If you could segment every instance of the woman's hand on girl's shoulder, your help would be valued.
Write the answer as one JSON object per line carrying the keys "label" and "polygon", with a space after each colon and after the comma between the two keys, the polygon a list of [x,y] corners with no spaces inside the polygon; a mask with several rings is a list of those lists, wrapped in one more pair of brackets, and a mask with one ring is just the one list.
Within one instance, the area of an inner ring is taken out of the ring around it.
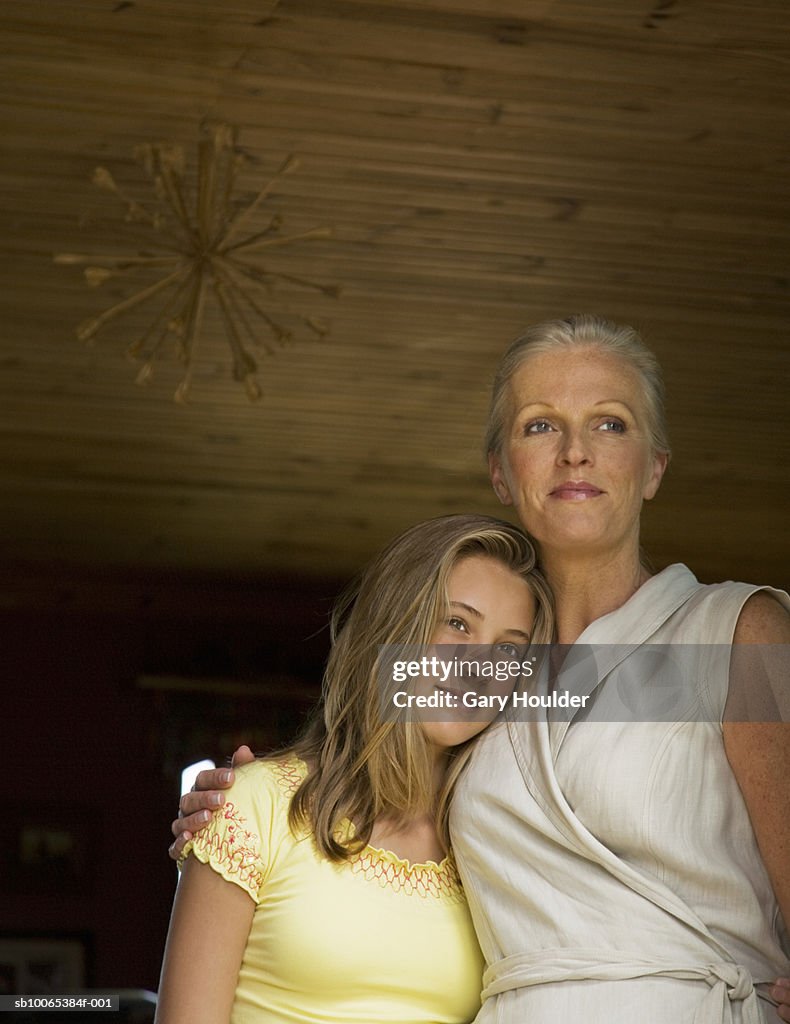
{"label": "woman's hand on girl's shoulder", "polygon": [[168,851],[171,858],[177,861],[181,856],[186,843],[210,821],[214,810],[223,804],[225,799],[223,791],[231,786],[234,780],[233,768],[255,761],[254,754],[248,746],[244,745],[236,749],[231,762],[232,768],[219,768],[201,771],[197,776],[193,790],[183,795],[179,803],[179,815],[171,822],[171,831],[175,838]]}

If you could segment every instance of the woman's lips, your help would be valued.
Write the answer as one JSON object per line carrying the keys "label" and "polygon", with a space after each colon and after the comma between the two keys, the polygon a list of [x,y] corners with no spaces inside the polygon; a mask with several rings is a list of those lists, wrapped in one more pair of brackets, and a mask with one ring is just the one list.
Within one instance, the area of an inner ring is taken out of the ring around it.
{"label": "woman's lips", "polygon": [[600,495],[604,492],[590,483],[583,481],[571,481],[561,484],[551,492],[549,496],[563,500],[584,500],[596,497]]}

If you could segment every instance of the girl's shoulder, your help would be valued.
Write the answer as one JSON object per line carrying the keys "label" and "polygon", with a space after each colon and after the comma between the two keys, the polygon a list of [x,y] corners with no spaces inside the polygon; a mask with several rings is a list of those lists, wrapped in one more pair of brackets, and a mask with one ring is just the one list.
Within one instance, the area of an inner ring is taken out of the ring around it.
{"label": "girl's shoulder", "polygon": [[288,752],[272,757],[258,758],[254,761],[234,769],[235,780],[229,794],[239,787],[243,789],[265,789],[274,797],[278,796],[285,797],[289,801],[306,777],[308,769],[304,761],[294,754]]}

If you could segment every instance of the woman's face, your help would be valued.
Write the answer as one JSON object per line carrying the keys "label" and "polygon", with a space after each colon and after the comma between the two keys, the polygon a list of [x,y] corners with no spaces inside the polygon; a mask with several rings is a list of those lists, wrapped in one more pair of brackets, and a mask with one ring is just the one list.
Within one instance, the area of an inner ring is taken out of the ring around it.
{"label": "woman's face", "polygon": [[553,551],[615,553],[625,545],[638,546],[639,516],[642,502],[656,495],[668,458],[651,452],[646,406],[638,373],[623,358],[592,348],[528,355],[510,382],[510,412],[500,456],[490,456],[491,477],[496,493],[504,504],[513,505],[524,528],[536,538],[544,552]]}
{"label": "woman's face", "polygon": [[[485,663],[520,663],[525,661],[536,612],[535,598],[525,580],[495,558],[481,554],[463,557],[453,566],[448,579],[448,605],[445,616],[432,637],[431,653],[448,664],[464,661],[468,665],[484,667]],[[502,680],[461,672],[448,674],[447,679],[433,677],[422,681],[425,691],[445,695],[446,702],[442,710],[421,716],[422,726],[429,741],[441,750],[460,744],[480,733],[502,709],[500,700],[479,701],[480,695],[489,698],[499,694],[508,699],[518,681],[512,673]]]}

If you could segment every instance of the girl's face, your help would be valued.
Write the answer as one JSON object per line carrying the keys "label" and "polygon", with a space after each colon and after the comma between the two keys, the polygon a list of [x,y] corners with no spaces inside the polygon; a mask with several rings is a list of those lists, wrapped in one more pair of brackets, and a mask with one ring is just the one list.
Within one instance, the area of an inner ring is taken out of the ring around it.
{"label": "girl's face", "polygon": [[[473,664],[519,663],[525,660],[536,612],[535,600],[526,581],[503,563],[490,556],[481,554],[463,557],[455,564],[448,577],[448,606],[445,616],[432,637],[431,651],[440,661]],[[454,671],[447,674],[440,667],[437,674],[427,678],[425,692],[438,695],[442,701],[441,709],[427,713],[421,718],[423,731],[436,748],[445,749],[462,743],[480,733],[496,716],[501,709],[500,702],[492,700],[488,704],[479,702],[479,697],[510,696],[518,680],[511,674],[500,680]]]}
{"label": "girl's face", "polygon": [[639,518],[642,501],[654,497],[667,464],[666,456],[652,453],[645,400],[637,372],[621,357],[592,348],[536,354],[527,357],[510,380],[510,413],[501,454],[490,458],[492,482],[501,502],[515,507],[524,528],[539,542],[544,555],[550,551],[615,553],[620,547],[638,542]]}

